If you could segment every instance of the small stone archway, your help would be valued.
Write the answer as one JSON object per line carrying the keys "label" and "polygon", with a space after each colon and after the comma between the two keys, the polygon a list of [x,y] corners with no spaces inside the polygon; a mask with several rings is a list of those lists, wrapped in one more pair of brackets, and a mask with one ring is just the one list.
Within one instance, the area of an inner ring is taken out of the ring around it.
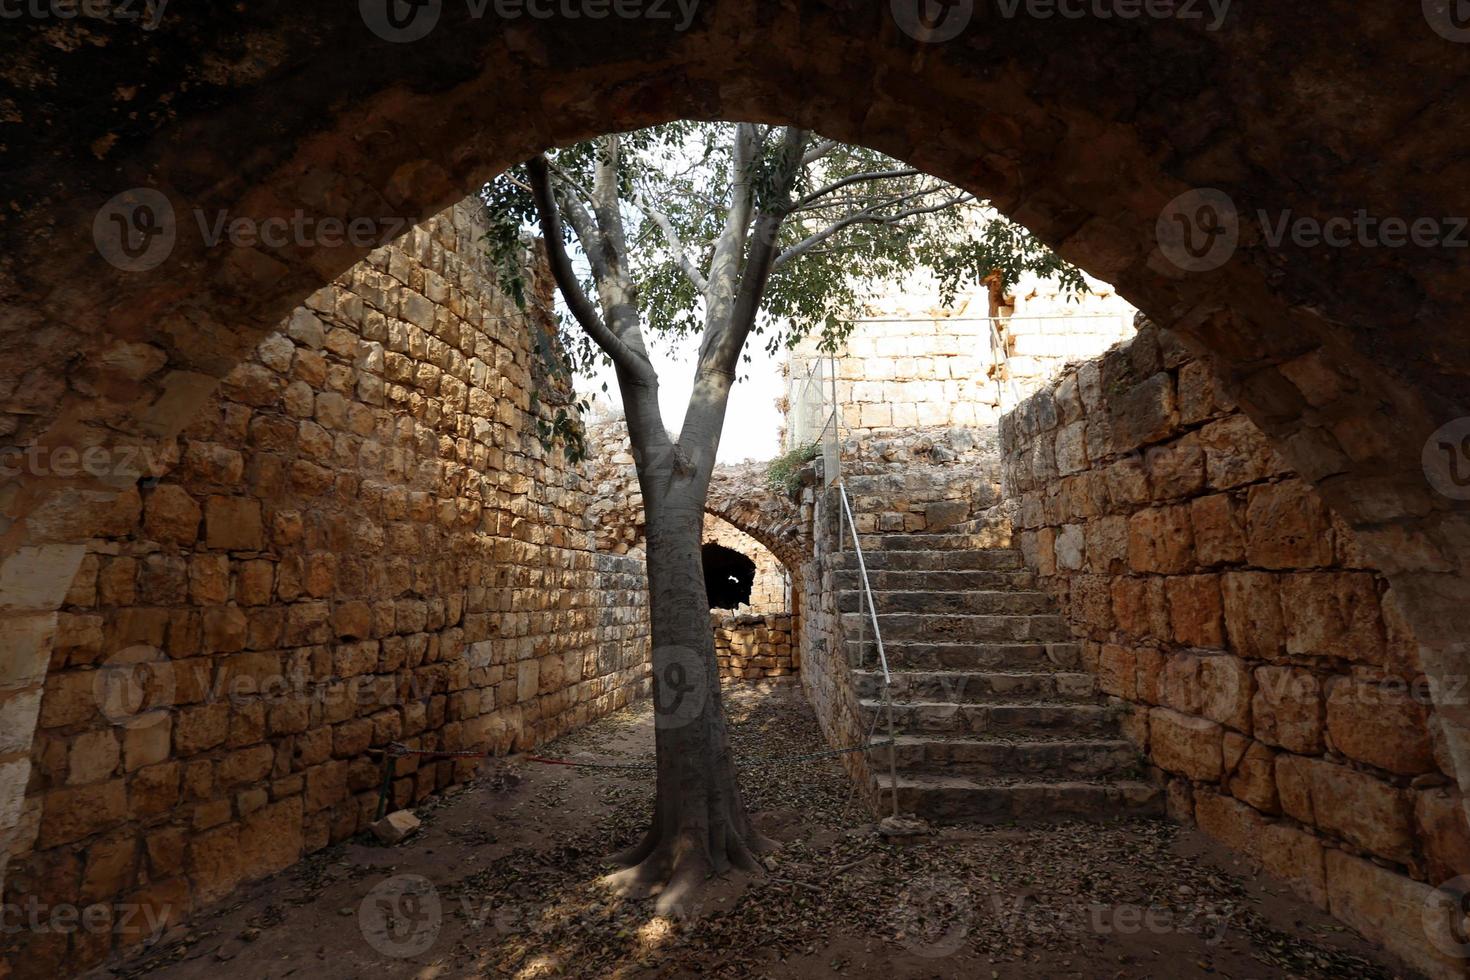
{"label": "small stone archway", "polygon": [[766,463],[717,466],[713,476],[705,508],[705,512],[725,521],[754,539],[773,553],[793,578],[793,595],[799,595],[803,567],[813,556],[809,517],[805,520],[800,506],[767,482]]}
{"label": "small stone archway", "polygon": [[[439,19],[413,44],[386,41],[372,3],[168,9],[153,32],[132,23],[32,23],[6,40],[13,86],[0,115],[0,160],[9,177],[0,264],[7,440],[18,446],[100,452],[114,462],[99,475],[12,474],[0,489],[0,593],[5,677],[13,696],[36,700],[56,611],[92,533],[134,502],[138,471],[123,460],[179,432],[228,370],[306,296],[359,259],[370,245],[330,246],[324,236],[210,246],[206,232],[219,220],[364,220],[379,241],[444,208],[497,172],[549,145],[683,117],[797,122],[886,151],[982,194],[1187,341],[1210,351],[1225,386],[1292,464],[1355,529],[1369,558],[1388,575],[1422,646],[1426,674],[1441,681],[1463,674],[1468,656],[1458,619],[1470,595],[1470,501],[1439,493],[1426,481],[1423,451],[1435,431],[1469,416],[1470,332],[1462,322],[1470,291],[1463,250],[1269,246],[1255,217],[1369,215],[1407,220],[1470,214],[1457,121],[1470,84],[1464,44],[1417,5],[1377,6],[1341,0],[1231,10],[1221,23],[1012,17],[984,4],[942,44],[904,30],[903,5],[806,0],[778,5],[721,0],[701,5],[688,25],[647,19],[474,20],[464,4],[428,5]],[[1189,274],[1160,250],[1158,231],[1200,187],[1224,192],[1243,216],[1240,247],[1219,267]],[[135,216],[142,195],[174,239],[162,262],[105,261],[96,236],[110,215]],[[0,824],[10,822],[26,770],[24,745],[0,758]],[[1470,782],[1470,704],[1442,706],[1462,783]],[[1344,58],[1341,36],[1355,38],[1354,57]],[[794,547],[782,531],[771,550]]]}

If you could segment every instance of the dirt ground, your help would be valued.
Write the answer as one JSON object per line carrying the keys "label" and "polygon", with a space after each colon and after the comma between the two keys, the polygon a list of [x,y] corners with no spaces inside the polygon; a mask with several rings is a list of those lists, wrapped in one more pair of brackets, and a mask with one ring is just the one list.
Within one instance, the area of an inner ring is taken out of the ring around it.
{"label": "dirt ground", "polygon": [[[925,980],[936,978],[1412,977],[1371,945],[1191,830],[1162,821],[1048,826],[949,828],[927,837],[898,842],[879,837],[835,760],[754,765],[742,770],[742,786],[761,829],[782,844],[762,876],[715,884],[690,920],[655,919],[650,903],[614,899],[598,886],[603,856],[635,841],[651,807],[650,771],[571,768],[517,760],[491,761],[473,785],[418,810],[424,829],[394,848],[360,838],[331,848],[270,879],[257,883],[143,954],[93,976],[212,978],[729,977]],[[814,719],[798,691],[734,692],[728,699],[737,756],[797,755],[823,748]],[[546,756],[627,764],[649,761],[653,715],[646,706],[619,713],[540,750]]]}

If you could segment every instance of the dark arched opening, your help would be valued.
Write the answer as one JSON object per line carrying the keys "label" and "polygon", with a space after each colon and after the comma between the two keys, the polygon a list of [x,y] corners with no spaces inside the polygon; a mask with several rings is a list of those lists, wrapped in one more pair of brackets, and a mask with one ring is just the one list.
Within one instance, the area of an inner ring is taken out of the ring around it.
{"label": "dark arched opening", "polygon": [[701,550],[709,604],[712,609],[735,609],[750,602],[757,564],[750,558],[739,552],[715,543],[705,543]]}

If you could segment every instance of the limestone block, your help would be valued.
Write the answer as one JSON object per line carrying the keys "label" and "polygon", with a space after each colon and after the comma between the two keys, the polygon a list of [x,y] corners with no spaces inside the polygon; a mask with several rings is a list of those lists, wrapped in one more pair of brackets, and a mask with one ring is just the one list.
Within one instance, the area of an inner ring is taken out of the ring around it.
{"label": "limestone block", "polygon": [[210,496],[207,502],[205,512],[206,534],[208,546],[213,549],[224,550],[258,550],[263,547],[264,539],[259,500],[238,497]]}
{"label": "limestone block", "polygon": [[1167,437],[1174,429],[1178,421],[1173,378],[1166,372],[1158,372],[1139,383],[1108,394],[1106,400],[1107,416],[1114,447],[1119,451],[1128,451]]}
{"label": "limestone block", "polygon": [[1414,793],[1416,831],[1424,854],[1429,884],[1436,885],[1460,875],[1470,874],[1470,827],[1467,823],[1463,797],[1453,789],[1427,789]]}
{"label": "limestone block", "polygon": [[1206,719],[1190,716],[1168,708],[1150,708],[1149,725],[1151,750],[1155,763],[1165,770],[1201,781],[1214,781],[1220,779],[1222,768],[1221,740],[1222,730],[1219,725]]}
{"label": "limestone block", "polygon": [[1281,597],[1283,609],[1288,610],[1286,648],[1292,654],[1341,657],[1358,663],[1381,664],[1385,661],[1386,645],[1377,592],[1372,574],[1355,572],[1343,573],[1316,572],[1290,574],[1283,577]]}
{"label": "limestone block", "polygon": [[1231,496],[1224,494],[1215,494],[1209,496],[1197,497],[1190,502],[1190,513],[1197,560],[1203,565],[1233,564],[1244,561],[1246,556],[1245,540],[1242,517]]}
{"label": "limestone block", "polygon": [[1275,660],[1283,654],[1286,644],[1286,624],[1282,606],[1279,577],[1270,573],[1258,572],[1226,572],[1220,579],[1223,608],[1228,639],[1232,649],[1240,655],[1256,659]]}
{"label": "limestone block", "polygon": [[1302,481],[1293,480],[1253,487],[1249,490],[1246,514],[1247,558],[1252,565],[1270,569],[1291,569],[1325,567],[1334,562],[1332,523],[1325,507],[1312,489]]}
{"label": "limestone block", "polygon": [[1336,750],[1349,757],[1389,771],[1410,775],[1434,771],[1435,765],[1428,730],[1428,709],[1404,685],[1376,684],[1355,677],[1339,677],[1329,682],[1326,709],[1327,729]]}
{"label": "limestone block", "polygon": [[193,545],[198,535],[199,525],[203,515],[202,508],[182,487],[174,484],[161,484],[148,494],[144,511],[144,530],[152,538],[164,543],[171,543],[186,547]]}
{"label": "limestone block", "polygon": [[1193,565],[1193,542],[1188,506],[1177,505],[1147,509],[1134,514],[1129,520],[1129,565],[1132,571],[1175,574],[1188,570]]}
{"label": "limestone block", "polygon": [[1333,915],[1433,978],[1462,978],[1464,974],[1462,911],[1459,898],[1438,892],[1422,883],[1339,850],[1325,851],[1328,906]]}
{"label": "limestone block", "polygon": [[1281,666],[1262,666],[1255,669],[1256,684],[1252,704],[1253,734],[1263,742],[1303,754],[1317,754],[1323,751],[1324,713],[1321,685],[1316,676],[1304,669]]}
{"label": "limestone block", "polygon": [[1165,589],[1169,611],[1171,629],[1174,640],[1186,646],[1208,648],[1221,648],[1224,644],[1224,635],[1221,594],[1218,577],[1213,575],[1184,575],[1165,578]]}

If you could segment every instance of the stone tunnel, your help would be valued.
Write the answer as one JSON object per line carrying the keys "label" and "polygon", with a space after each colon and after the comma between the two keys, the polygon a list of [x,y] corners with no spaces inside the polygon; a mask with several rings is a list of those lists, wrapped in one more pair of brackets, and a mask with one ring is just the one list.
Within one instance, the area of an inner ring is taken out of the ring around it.
{"label": "stone tunnel", "polygon": [[[1267,216],[1443,218],[1469,213],[1459,124],[1470,70],[1462,29],[1424,10],[1348,3],[1232,7],[1222,21],[1012,18],[978,5],[968,29],[941,43],[877,6],[807,0],[782,4],[702,3],[683,31],[650,19],[520,19],[488,25],[455,4],[414,44],[395,44],[349,4],[169,9],[149,31],[67,19],[8,31],[0,148],[7,180],[0,278],[6,466],[0,473],[0,832],[6,901],[128,901],[175,925],[371,824],[382,780],[373,751],[392,743],[500,754],[537,747],[648,694],[646,582],[633,533],[609,548],[596,516],[611,476],[581,469],[527,437],[538,414],[525,316],[489,283],[474,192],[489,178],[546,147],[685,117],[793,122],[884,151],[979,194],[1138,307],[1148,324],[1130,345],[1061,372],[987,428],[993,440],[944,450],[974,471],[933,500],[909,491],[903,469],[934,460],[935,432],[894,436],[904,460],[857,471],[887,503],[859,508],[860,533],[955,534],[1014,552],[1079,651],[1076,667],[1116,702],[1125,734],[1156,770],[1170,811],[1291,882],[1307,899],[1429,974],[1464,975],[1464,956],[1424,935],[1442,889],[1470,871],[1464,788],[1470,769],[1463,610],[1470,599],[1470,501],[1462,475],[1470,354],[1464,249],[1314,247],[1274,241]],[[708,510],[767,549],[791,579],[785,624],[764,624],[761,677],[797,677],[832,743],[846,742],[865,720],[843,650],[838,558],[846,543],[829,494],[781,497],[752,472],[717,476]],[[145,937],[121,930],[7,936],[15,976],[76,974]],[[1216,267],[1189,272],[1167,258],[1170,208],[1225,198],[1240,215],[1238,247]],[[374,229],[368,241],[213,245],[199,232],[219,216],[262,224],[290,213]],[[165,214],[163,260],[99,249],[98,222],[144,197]],[[472,777],[474,761],[443,759],[391,774],[392,805],[417,805]],[[865,758],[842,761],[868,787]]]}

